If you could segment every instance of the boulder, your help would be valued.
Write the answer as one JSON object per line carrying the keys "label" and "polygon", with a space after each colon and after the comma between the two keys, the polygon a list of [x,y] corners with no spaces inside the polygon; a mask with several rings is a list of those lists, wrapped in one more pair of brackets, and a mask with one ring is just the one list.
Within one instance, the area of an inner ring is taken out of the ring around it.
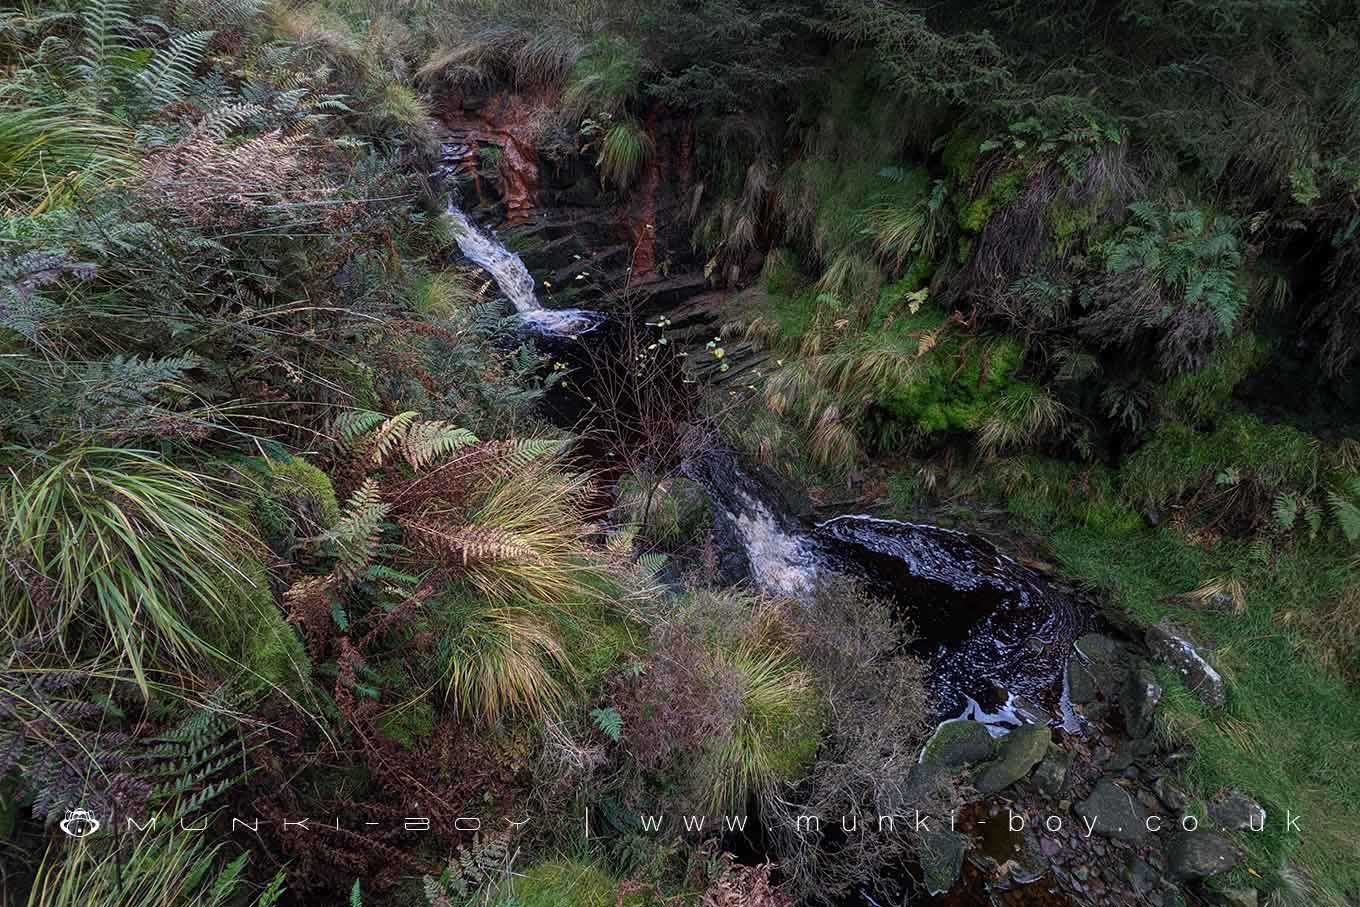
{"label": "boulder", "polygon": [[982,767],[975,781],[976,790],[985,795],[994,794],[1026,777],[1047,754],[1051,741],[1051,732],[1048,726],[1040,724],[1025,724],[1013,730],[1002,739],[996,759]]}
{"label": "boulder", "polygon": [[1108,779],[1101,779],[1096,785],[1088,798],[1076,804],[1074,810],[1079,817],[1092,826],[1093,833],[1139,845],[1149,836],[1146,825],[1148,814],[1135,796]]}
{"label": "boulder", "polygon": [[1204,703],[1214,708],[1222,708],[1226,703],[1226,688],[1222,677],[1205,658],[1186,632],[1168,621],[1163,621],[1148,629],[1145,637],[1148,648],[1155,659],[1170,666],[1180,674],[1189,690]]}
{"label": "boulder", "polygon": [[1066,682],[1069,699],[1076,704],[1086,704],[1095,701],[1099,691],[1094,675],[1086,664],[1078,658],[1070,658],[1066,667]]}
{"label": "boulder", "polygon": [[1033,784],[1041,796],[1051,799],[1058,799],[1066,792],[1068,772],[1073,761],[1072,751],[1053,746],[1035,771]]}
{"label": "boulder", "polygon": [[1260,830],[1264,827],[1266,812],[1261,805],[1241,792],[1231,789],[1220,794],[1207,804],[1207,814],[1216,827],[1230,831]]}
{"label": "boulder", "polygon": [[1218,899],[1224,907],[1259,907],[1259,893],[1255,888],[1242,887],[1240,888],[1231,888],[1223,890],[1218,893]]}
{"label": "boulder", "polygon": [[952,831],[936,829],[921,833],[918,845],[918,856],[926,885],[931,895],[940,895],[950,890],[960,877],[963,859],[968,844],[963,835]]}
{"label": "boulder", "polygon": [[1126,730],[1131,737],[1140,738],[1148,736],[1153,729],[1155,709],[1160,701],[1163,692],[1150,666],[1145,663],[1140,663],[1127,674],[1120,699]]}
{"label": "boulder", "polygon": [[1166,776],[1160,776],[1153,781],[1152,790],[1162,804],[1179,818],[1183,813],[1188,803],[1188,796],[1180,789],[1170,782]]}
{"label": "boulder", "polygon": [[1131,856],[1125,872],[1126,878],[1135,895],[1145,897],[1157,889],[1161,884],[1161,878],[1155,869],[1149,864],[1135,855]]}
{"label": "boulder", "polygon": [[1179,833],[1173,839],[1167,851],[1168,876],[1177,881],[1186,881],[1204,879],[1227,872],[1241,863],[1244,857],[1240,849],[1225,838],[1211,832],[1196,831]]}
{"label": "boulder", "polygon": [[923,748],[919,761],[922,766],[955,768],[987,761],[993,757],[996,751],[996,742],[983,724],[968,719],[953,719],[941,723]]}
{"label": "boulder", "polygon": [[[1080,670],[1069,671],[1069,696],[1075,702],[1081,703],[1093,701],[1098,693],[1109,701],[1116,701],[1122,687],[1129,663],[1129,653],[1123,645],[1109,636],[1097,633],[1088,633],[1079,638],[1074,645],[1074,650],[1081,667],[1089,677],[1089,686],[1095,690],[1087,689],[1087,682]],[[1078,688],[1074,693],[1071,688],[1074,679]]]}

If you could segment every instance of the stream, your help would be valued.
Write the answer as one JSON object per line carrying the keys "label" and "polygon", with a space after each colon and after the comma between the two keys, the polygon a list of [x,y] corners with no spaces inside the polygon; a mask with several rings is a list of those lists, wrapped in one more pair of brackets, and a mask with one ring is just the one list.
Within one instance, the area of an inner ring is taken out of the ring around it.
{"label": "stream", "polygon": [[686,471],[705,488],[724,534],[741,547],[754,585],[771,593],[805,598],[822,576],[840,574],[858,578],[868,590],[894,603],[915,632],[917,653],[930,660],[932,696],[937,718],[966,717],[984,723],[996,735],[1022,723],[1054,723],[1075,731],[1079,724],[1063,689],[1065,669],[1074,641],[1092,625],[1090,617],[1037,573],[999,551],[994,544],[976,535],[929,525],[850,514],[811,524],[789,514],[771,488],[753,475],[733,452],[720,449],[707,452]]}
{"label": "stream", "polygon": [[[1034,571],[999,551],[992,543],[976,535],[934,526],[847,513],[815,524],[794,517],[767,483],[755,477],[732,451],[714,447],[686,465],[686,472],[707,491],[722,539],[741,562],[753,585],[768,593],[808,599],[820,577],[839,574],[855,577],[871,592],[893,602],[916,636],[915,649],[931,663],[931,688],[937,718],[967,717],[983,723],[996,735],[1022,723],[1049,723],[1075,731],[1079,725],[1062,685],[1073,642],[1091,626],[1091,618]],[[536,281],[519,256],[450,202],[446,212],[462,254],[488,272],[528,328],[542,335],[577,338],[602,326],[604,314],[582,309],[547,309],[537,300]]]}

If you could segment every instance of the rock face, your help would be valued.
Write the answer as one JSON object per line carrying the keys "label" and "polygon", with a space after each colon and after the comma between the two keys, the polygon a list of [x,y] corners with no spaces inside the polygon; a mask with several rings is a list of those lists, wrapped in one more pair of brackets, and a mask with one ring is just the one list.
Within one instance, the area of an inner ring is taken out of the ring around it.
{"label": "rock face", "polygon": [[1135,796],[1107,779],[1102,779],[1096,785],[1087,799],[1076,804],[1074,808],[1078,816],[1093,828],[1093,833],[1135,844],[1141,844],[1148,836],[1146,825],[1148,815]]}
{"label": "rock face", "polygon": [[1145,642],[1154,658],[1172,667],[1181,674],[1188,689],[1205,704],[1215,708],[1222,708],[1226,703],[1226,689],[1223,679],[1204,657],[1185,632],[1166,620],[1148,629]]}
{"label": "rock face", "polygon": [[975,782],[975,786],[980,793],[987,795],[996,793],[1024,778],[1047,754],[1051,740],[1051,732],[1046,725],[1028,724],[1011,731],[1002,741],[997,759],[983,767]]}
{"label": "rock face", "polygon": [[1145,737],[1152,732],[1154,713],[1163,693],[1150,667],[1145,663],[1140,663],[1128,674],[1121,693],[1121,704],[1127,732],[1134,738]]}
{"label": "rock face", "polygon": [[1167,851],[1168,876],[1177,881],[1187,881],[1203,879],[1229,871],[1241,863],[1243,859],[1243,853],[1225,838],[1210,832],[1197,831],[1179,833],[1172,841]]}

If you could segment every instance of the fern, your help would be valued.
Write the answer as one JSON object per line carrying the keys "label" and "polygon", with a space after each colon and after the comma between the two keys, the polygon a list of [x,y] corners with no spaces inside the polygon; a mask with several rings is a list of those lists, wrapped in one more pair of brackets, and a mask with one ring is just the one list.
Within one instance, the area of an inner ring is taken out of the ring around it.
{"label": "fern", "polygon": [[143,96],[141,101],[152,109],[157,110],[184,98],[195,81],[195,74],[215,33],[211,31],[197,31],[178,35],[172,38],[167,46],[157,51],[150,64],[137,75],[136,83]]}
{"label": "fern", "polygon": [[334,430],[338,441],[345,447],[352,447],[358,439],[364,436],[383,423],[386,418],[382,413],[365,410],[351,410],[340,414],[334,421]]}
{"label": "fern", "polygon": [[334,543],[337,550],[337,572],[342,578],[350,580],[355,578],[369,566],[377,552],[380,527],[390,507],[382,502],[380,490],[376,481],[370,478],[366,480],[347,502],[345,512],[335,527],[327,532],[323,538]]}
{"label": "fern", "polygon": [[1281,529],[1288,530],[1292,528],[1297,520],[1299,509],[1299,500],[1297,495],[1291,493],[1281,492],[1275,499],[1273,506],[1273,512],[1277,524]]}
{"label": "fern", "polygon": [[402,442],[402,449],[407,462],[414,468],[419,469],[464,447],[477,443],[478,439],[472,432],[449,424],[443,421],[426,421],[409,424]]}
{"label": "fern", "polygon": [[391,417],[367,411],[356,411],[342,415],[336,422],[336,432],[341,443],[363,451],[373,467],[381,467],[398,449],[407,463],[416,469],[420,469],[461,449],[478,443],[477,437],[471,432],[441,420],[421,421],[416,411],[407,411]]}
{"label": "fern", "polygon": [[381,466],[392,451],[402,444],[407,430],[419,415],[413,411],[407,411],[391,417],[382,423],[365,442],[372,466]]}
{"label": "fern", "polygon": [[113,84],[113,74],[131,57],[133,50],[123,37],[134,29],[130,7],[127,0],[91,0],[84,6],[82,18],[84,29],[82,48],[75,69],[78,77],[94,86],[101,94]]}
{"label": "fern", "polygon": [[1355,502],[1354,498],[1360,498],[1360,478],[1351,478],[1346,483],[1344,493],[1336,491],[1329,492],[1328,499],[1333,515],[1348,543],[1353,544],[1360,540],[1360,507]]}
{"label": "fern", "polygon": [[452,895],[460,899],[468,899],[478,890],[503,874],[510,856],[507,836],[499,834],[484,837],[478,834],[470,844],[458,847],[450,857],[438,879],[426,875],[422,880],[427,902],[433,907],[449,904],[448,896]]}
{"label": "fern", "polygon": [[619,742],[622,736],[623,726],[623,719],[615,707],[594,708],[590,713],[591,718],[596,727],[614,742]]}

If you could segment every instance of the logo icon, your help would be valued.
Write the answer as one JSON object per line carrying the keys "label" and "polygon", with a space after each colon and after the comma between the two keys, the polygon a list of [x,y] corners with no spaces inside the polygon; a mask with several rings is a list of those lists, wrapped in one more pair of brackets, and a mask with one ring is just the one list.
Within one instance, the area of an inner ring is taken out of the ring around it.
{"label": "logo icon", "polygon": [[100,822],[91,811],[83,808],[74,808],[66,811],[65,817],[59,824],[60,829],[69,837],[82,838],[94,834],[101,826]]}

